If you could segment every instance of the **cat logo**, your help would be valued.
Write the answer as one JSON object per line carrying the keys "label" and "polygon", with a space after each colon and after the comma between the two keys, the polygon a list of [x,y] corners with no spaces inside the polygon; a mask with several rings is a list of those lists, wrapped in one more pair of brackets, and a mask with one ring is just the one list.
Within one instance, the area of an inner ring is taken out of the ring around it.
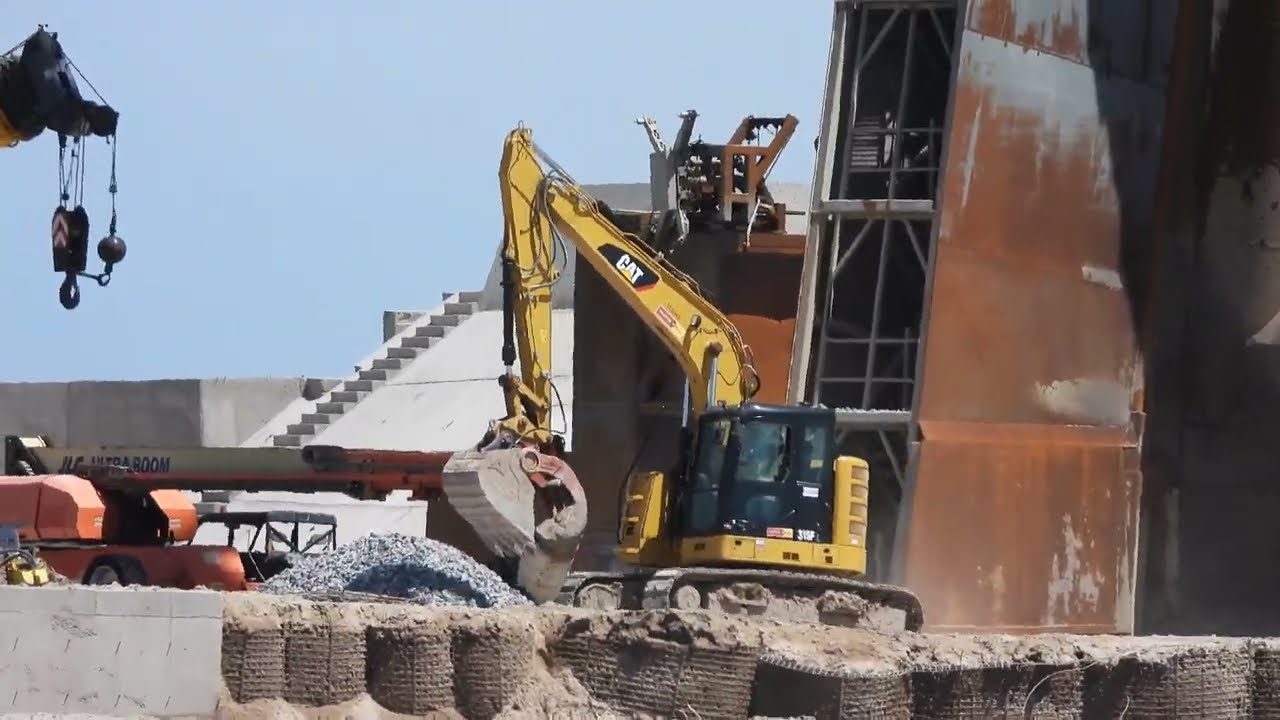
{"label": "cat logo", "polygon": [[657,285],[658,277],[646,264],[644,260],[637,258],[621,248],[611,244],[605,244],[600,247],[600,253],[631,286],[635,291],[645,291]]}

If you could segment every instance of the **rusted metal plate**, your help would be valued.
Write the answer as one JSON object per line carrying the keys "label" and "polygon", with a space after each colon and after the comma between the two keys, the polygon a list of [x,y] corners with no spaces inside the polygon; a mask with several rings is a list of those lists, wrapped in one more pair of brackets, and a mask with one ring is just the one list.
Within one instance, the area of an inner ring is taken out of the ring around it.
{"label": "rusted metal plate", "polygon": [[736,327],[751,350],[761,385],[755,400],[771,403],[786,403],[791,350],[795,329],[796,304],[803,256],[792,254],[753,252],[725,255],[720,267],[719,307]]}
{"label": "rusted metal plate", "polygon": [[922,597],[931,629],[939,631],[1063,632],[1113,632],[1132,624],[1133,572],[1138,534],[1137,511],[1140,489],[1137,448],[1118,431],[1106,429],[940,422],[926,424],[918,462],[930,475],[928,502],[918,503],[907,551],[913,559],[908,585]]}
{"label": "rusted metal plate", "polygon": [[[1135,326],[1134,257],[1143,258],[1149,242],[1163,105],[1161,89],[1150,79],[1149,14],[1113,8],[1091,18],[1087,12],[1100,2],[971,1],[958,47],[938,225],[917,413],[921,431],[905,551],[904,580],[923,598],[932,628],[1132,632],[1140,491],[1134,421],[1144,384]],[[1094,54],[1125,39],[1142,47],[1130,60],[1107,59],[1107,71],[1089,67]],[[1109,76],[1117,62],[1133,74]]]}
{"label": "rusted metal plate", "polygon": [[1135,79],[1157,86],[1164,86],[1173,40],[1173,17],[1177,10],[1177,3],[1141,0],[982,0],[969,3],[965,24],[968,29],[994,39],[1015,44],[1025,49],[1051,54],[1096,69],[1105,75]]}
{"label": "rusted metal plate", "polygon": [[1019,44],[1024,47],[1045,51],[1082,63],[1086,62],[1086,18],[1091,0],[988,0],[969,4],[965,27],[989,37]]}

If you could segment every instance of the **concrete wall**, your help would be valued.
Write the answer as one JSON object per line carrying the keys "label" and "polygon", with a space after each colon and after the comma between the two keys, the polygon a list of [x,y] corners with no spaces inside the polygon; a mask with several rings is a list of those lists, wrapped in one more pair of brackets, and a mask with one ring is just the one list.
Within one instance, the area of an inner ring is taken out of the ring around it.
{"label": "concrete wall", "polygon": [[199,591],[93,589],[84,587],[0,587],[0,702],[0,714],[52,713],[59,716],[77,713],[134,717],[214,716],[220,691],[223,599],[220,593]]}
{"label": "concrete wall", "polygon": [[140,382],[7,383],[0,385],[0,434],[48,435],[58,445],[93,445],[144,444],[160,446],[199,446],[201,435],[199,380],[160,380]]}
{"label": "concrete wall", "polygon": [[[298,378],[270,379],[219,378],[200,380],[201,416],[201,441],[204,446],[236,446],[254,432],[286,405],[298,397],[308,394],[307,380]],[[326,384],[320,380],[321,388]]]}
{"label": "concrete wall", "polygon": [[188,379],[131,382],[97,381],[62,383],[0,383],[0,434],[48,435],[55,445],[83,447],[113,445],[164,447],[236,446],[293,399],[322,389],[327,381],[302,378],[241,378],[204,380]]}

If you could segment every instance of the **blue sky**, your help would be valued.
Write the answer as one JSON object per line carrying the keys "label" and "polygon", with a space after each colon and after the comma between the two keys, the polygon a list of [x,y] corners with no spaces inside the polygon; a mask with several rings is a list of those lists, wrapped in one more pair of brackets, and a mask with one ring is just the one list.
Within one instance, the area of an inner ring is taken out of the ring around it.
{"label": "blue sky", "polygon": [[[120,232],[130,247],[109,288],[84,287],[81,307],[68,313],[59,304],[48,244],[49,219],[57,200],[57,141],[48,133],[15,149],[1,150],[4,261],[0,264],[6,335],[0,378],[6,381],[274,376],[342,376],[379,341],[383,309],[426,309],[438,304],[441,292],[480,288],[502,232],[496,173],[503,135],[522,120],[545,149],[582,183],[645,181],[648,145],[634,118],[650,114],[670,139],[685,108],[699,110],[699,130],[710,140],[724,140],[744,114],[796,114],[802,126],[773,175],[780,180],[809,181],[830,26],[830,1],[700,0],[489,2],[431,0],[158,2],[46,2],[5,4],[3,49],[15,44],[42,22],[58,33],[70,57],[121,115],[119,155]],[[86,192],[94,242],[106,231],[109,149],[100,138],[89,145]]]}

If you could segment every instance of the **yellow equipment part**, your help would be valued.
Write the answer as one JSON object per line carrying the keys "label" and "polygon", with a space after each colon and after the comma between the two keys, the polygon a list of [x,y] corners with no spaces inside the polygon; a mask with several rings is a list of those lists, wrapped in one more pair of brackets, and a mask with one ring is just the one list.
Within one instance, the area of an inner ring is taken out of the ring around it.
{"label": "yellow equipment part", "polygon": [[16,146],[23,139],[12,126],[3,112],[0,112],[0,148],[6,148]]}
{"label": "yellow equipment part", "polygon": [[43,586],[50,582],[49,570],[44,561],[25,551],[13,552],[5,558],[4,563],[5,580],[8,585],[33,586]]}

